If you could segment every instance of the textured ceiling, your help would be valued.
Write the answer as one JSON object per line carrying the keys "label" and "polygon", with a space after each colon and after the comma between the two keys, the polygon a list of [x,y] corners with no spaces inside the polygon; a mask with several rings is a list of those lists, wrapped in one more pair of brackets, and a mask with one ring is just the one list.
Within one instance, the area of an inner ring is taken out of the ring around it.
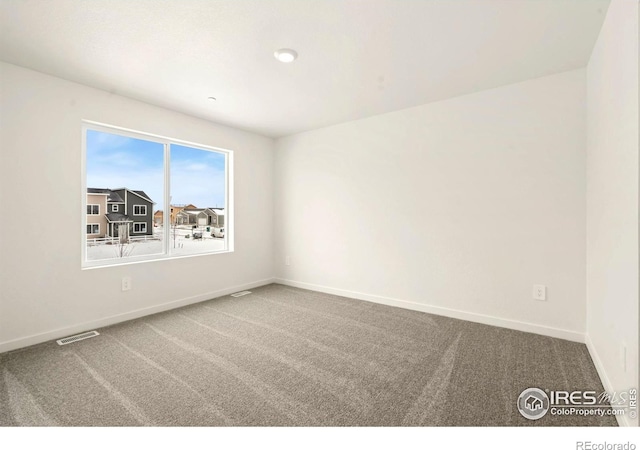
{"label": "textured ceiling", "polygon": [[[585,66],[603,21],[609,2],[604,0],[174,0],[56,0],[50,1],[0,0],[0,59],[5,61],[202,118],[275,137],[414,106],[433,101]],[[290,65],[277,62],[272,53],[283,46],[298,50],[299,59]],[[218,97],[216,103],[206,99],[210,96]]]}

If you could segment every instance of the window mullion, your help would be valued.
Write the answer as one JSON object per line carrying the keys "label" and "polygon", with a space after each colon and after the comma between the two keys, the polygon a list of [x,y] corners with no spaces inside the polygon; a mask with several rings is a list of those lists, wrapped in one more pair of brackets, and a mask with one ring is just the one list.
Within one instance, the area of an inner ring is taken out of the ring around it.
{"label": "window mullion", "polygon": [[165,255],[170,255],[171,249],[170,245],[171,243],[171,217],[170,172],[170,144],[165,142],[164,145],[164,153],[165,157],[164,166],[164,186],[165,190],[164,195],[163,220],[163,235],[164,251]]}

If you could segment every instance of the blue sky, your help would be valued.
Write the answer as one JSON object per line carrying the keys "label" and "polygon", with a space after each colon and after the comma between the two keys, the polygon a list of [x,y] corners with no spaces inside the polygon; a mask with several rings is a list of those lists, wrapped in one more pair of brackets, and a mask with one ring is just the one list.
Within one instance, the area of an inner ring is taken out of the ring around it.
{"label": "blue sky", "polygon": [[[164,175],[164,149],[162,144],[91,130],[87,130],[87,187],[98,188],[117,188],[126,187],[133,190],[144,190],[155,203],[154,210],[163,209]],[[224,207],[225,168],[225,154],[176,145],[171,145],[171,204],[193,204],[199,207]]]}

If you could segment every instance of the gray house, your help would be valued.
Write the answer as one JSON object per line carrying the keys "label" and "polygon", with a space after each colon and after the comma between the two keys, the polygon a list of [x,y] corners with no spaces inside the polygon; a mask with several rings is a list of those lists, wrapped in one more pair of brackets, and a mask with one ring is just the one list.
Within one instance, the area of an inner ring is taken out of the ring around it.
{"label": "gray house", "polygon": [[181,225],[212,226],[217,228],[224,226],[224,208],[185,208],[178,213],[176,217],[177,219],[177,223]]}
{"label": "gray house", "polygon": [[186,208],[177,213],[176,217],[178,225],[188,225],[207,226],[207,216],[203,208]]}
{"label": "gray house", "polygon": [[225,213],[224,208],[206,208],[204,212],[208,215],[208,225],[218,228],[224,227],[225,221]]}
{"label": "gray house", "polygon": [[111,237],[118,237],[122,226],[126,226],[127,234],[132,237],[149,235],[153,235],[153,207],[154,203],[145,192],[141,191],[131,190],[127,188],[111,189],[87,188],[87,194],[103,194],[107,196],[106,209],[104,215],[106,219],[106,230],[104,234]]}

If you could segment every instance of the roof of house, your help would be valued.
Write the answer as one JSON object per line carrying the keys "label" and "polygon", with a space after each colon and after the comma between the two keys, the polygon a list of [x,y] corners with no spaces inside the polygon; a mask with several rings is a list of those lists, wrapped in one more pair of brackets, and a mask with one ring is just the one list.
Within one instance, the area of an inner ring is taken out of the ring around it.
{"label": "roof of house", "polygon": [[132,220],[127,216],[123,214],[119,213],[107,213],[106,216],[108,222],[115,223],[128,222],[132,222]]}
{"label": "roof of house", "polygon": [[109,189],[95,188],[87,188],[87,193],[94,194],[109,194],[111,191]]}
{"label": "roof of house", "polygon": [[124,203],[124,200],[115,192],[110,189],[100,188],[87,188],[87,194],[104,194],[108,195],[107,201],[111,203]]}
{"label": "roof of house", "polygon": [[115,192],[110,192],[109,199],[108,197],[108,202],[115,203],[124,203],[124,200]]}
{"label": "roof of house", "polygon": [[127,191],[138,196],[151,203],[155,204],[145,192],[140,190],[133,190],[125,187],[121,187],[121,188],[112,189],[112,191]]}
{"label": "roof of house", "polygon": [[[224,208],[210,207],[208,208],[184,208],[178,211],[177,214],[183,214],[181,213],[196,215],[207,210],[209,210],[214,212],[219,216],[223,216],[225,215]],[[161,209],[154,214],[162,213]]]}
{"label": "roof of house", "polygon": [[184,213],[194,215],[200,214],[200,213],[204,211],[204,209],[199,208],[197,209],[184,209],[177,214]]}
{"label": "roof of house", "polygon": [[108,196],[107,200],[108,202],[117,203],[123,203],[124,201],[118,194],[114,192],[109,189],[99,188],[87,188],[87,193],[90,194],[103,194]]}
{"label": "roof of house", "polygon": [[206,208],[216,213],[216,215],[220,216],[224,216],[225,215],[224,208],[215,208],[209,207],[211,208]]}
{"label": "roof of house", "polygon": [[129,190],[132,192],[144,198],[149,201],[149,202],[154,203],[150,198],[144,191],[138,190]]}

